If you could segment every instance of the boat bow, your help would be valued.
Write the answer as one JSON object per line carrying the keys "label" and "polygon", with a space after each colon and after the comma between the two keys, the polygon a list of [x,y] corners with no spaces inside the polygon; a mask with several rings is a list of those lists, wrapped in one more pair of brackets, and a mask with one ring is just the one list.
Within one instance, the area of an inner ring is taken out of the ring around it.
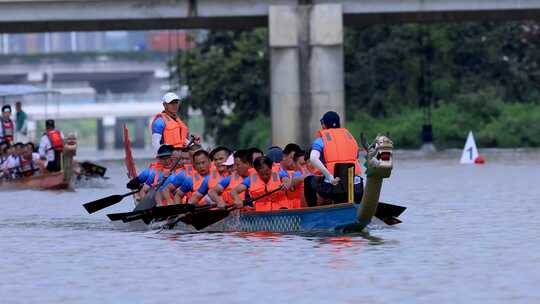
{"label": "boat bow", "polygon": [[390,177],[393,166],[392,160],[393,146],[393,142],[386,136],[382,135],[378,135],[368,149],[366,157],[366,183],[361,203],[357,211],[357,220],[361,228],[365,228],[370,223],[372,218],[376,213],[381,191],[383,179]]}

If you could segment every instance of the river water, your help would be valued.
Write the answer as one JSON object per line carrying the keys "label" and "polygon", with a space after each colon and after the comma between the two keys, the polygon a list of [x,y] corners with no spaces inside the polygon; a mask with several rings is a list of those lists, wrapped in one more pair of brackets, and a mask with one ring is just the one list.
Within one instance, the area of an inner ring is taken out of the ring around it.
{"label": "river water", "polygon": [[133,207],[130,200],[89,216],[80,204],[111,194],[124,193],[125,173],[120,163],[108,163],[109,188],[83,189],[70,193],[26,191],[0,193],[0,303],[380,303],[540,303],[540,204],[540,151],[493,151],[487,154],[487,164],[483,166],[463,166],[458,164],[459,153],[452,152],[426,157],[398,153],[392,178],[385,182],[381,200],[407,206],[400,225],[370,231],[370,235],[310,236],[252,233],[200,233],[190,234],[131,231],[115,227],[108,222],[105,213],[126,211]]}

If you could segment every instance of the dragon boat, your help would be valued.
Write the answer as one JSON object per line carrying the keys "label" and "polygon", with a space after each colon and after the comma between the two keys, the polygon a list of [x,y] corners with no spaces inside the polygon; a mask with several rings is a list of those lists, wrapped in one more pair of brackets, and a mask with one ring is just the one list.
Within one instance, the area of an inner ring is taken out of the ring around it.
{"label": "dragon boat", "polygon": [[[401,223],[398,216],[407,208],[386,203],[378,203],[383,180],[389,177],[392,170],[392,157],[393,143],[388,137],[379,135],[367,150],[366,163],[366,184],[361,202],[355,203],[346,203],[295,209],[288,209],[262,212],[238,210],[232,211],[230,215],[201,230],[211,232],[271,232],[294,233],[328,232],[335,233],[360,232],[369,224],[382,225],[386,226]],[[136,172],[126,129],[124,129],[126,156],[126,165],[128,172],[128,176],[135,176]],[[148,229],[159,229],[167,226],[173,219],[169,219],[165,221],[154,221],[147,225],[140,220],[128,223],[133,227]],[[173,229],[182,231],[191,232],[196,230],[193,226],[180,221]],[[212,212],[215,212],[216,219],[222,216],[223,210],[215,210],[205,211],[205,217],[212,217]],[[353,189],[351,184],[349,189]],[[196,212],[193,216],[197,216]]]}
{"label": "dragon boat", "polygon": [[44,174],[7,180],[0,180],[0,190],[64,190],[73,189],[71,184],[73,173],[73,158],[76,153],[76,138],[68,138],[66,142],[62,156],[62,170],[58,172],[50,172]]}
{"label": "dragon boat", "polygon": [[[338,204],[314,207],[294,209],[261,212],[247,211],[235,211],[224,219],[203,229],[204,232],[268,232],[291,233],[314,233],[318,232],[327,233],[341,233],[360,232],[366,227],[357,221],[357,213],[359,212],[361,204],[355,203],[344,203]],[[379,203],[378,207],[385,206],[378,209],[382,211],[377,212],[370,224],[381,227],[397,224],[402,222],[397,218],[405,209],[405,207],[383,203]],[[189,232],[193,232],[197,230],[190,225],[180,222],[175,226],[174,230]],[[168,223],[158,221],[152,223],[147,227],[150,229],[159,229]],[[145,225],[141,222],[133,224],[138,226]]]}

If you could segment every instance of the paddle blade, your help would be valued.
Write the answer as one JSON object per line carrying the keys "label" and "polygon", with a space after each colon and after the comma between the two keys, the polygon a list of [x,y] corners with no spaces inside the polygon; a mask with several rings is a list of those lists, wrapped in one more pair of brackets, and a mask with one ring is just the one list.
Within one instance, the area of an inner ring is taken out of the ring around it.
{"label": "paddle blade", "polygon": [[230,214],[230,210],[219,209],[207,210],[209,211],[197,212],[193,213],[181,219],[181,221],[189,225],[191,225],[197,230],[201,230],[207,227],[224,219]]}
{"label": "paddle blade", "polygon": [[86,210],[90,214],[118,203],[122,200],[124,196],[120,195],[112,195],[98,200],[83,204],[83,206]]}
{"label": "paddle blade", "polygon": [[401,223],[402,223],[402,221],[395,217],[387,217],[383,219],[380,219],[386,224],[391,226],[394,225]]}
{"label": "paddle blade", "polygon": [[125,213],[107,214],[107,217],[112,221],[116,221],[121,220],[126,216],[127,216],[133,212],[127,212]]}
{"label": "paddle blade", "polygon": [[406,210],[406,207],[401,206],[387,203],[379,202],[377,206],[376,216],[384,217],[388,217],[392,216],[393,217],[397,217]]}
{"label": "paddle blade", "polygon": [[157,207],[152,209],[152,219],[157,219],[166,218],[168,217],[180,215],[186,213],[196,211],[197,207],[191,204],[175,204],[177,205],[173,205],[161,207]]}
{"label": "paddle blade", "polygon": [[406,210],[406,207],[391,204],[387,203],[379,202],[377,206],[377,210],[376,211],[375,216],[386,224],[392,226],[390,225],[395,225],[403,222],[397,218],[398,216]]}
{"label": "paddle blade", "polygon": [[156,207],[149,209],[129,212],[109,214],[106,216],[112,221],[122,220],[124,222],[130,222],[135,220],[142,219],[146,222],[149,222],[154,219],[166,218],[172,216],[174,216],[189,212],[195,211],[196,207],[194,205],[184,204],[174,205],[160,207]]}

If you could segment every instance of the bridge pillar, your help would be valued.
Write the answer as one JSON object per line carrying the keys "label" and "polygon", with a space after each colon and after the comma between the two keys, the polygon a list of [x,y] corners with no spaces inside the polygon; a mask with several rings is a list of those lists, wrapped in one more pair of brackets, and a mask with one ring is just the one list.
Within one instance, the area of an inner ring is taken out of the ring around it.
{"label": "bridge pillar", "polygon": [[133,143],[133,147],[135,148],[139,148],[143,149],[145,146],[145,136],[146,132],[149,132],[147,121],[148,121],[148,118],[136,118],[135,121],[135,139]]}
{"label": "bridge pillar", "polygon": [[106,116],[101,119],[97,119],[97,150],[105,150],[110,143],[114,140],[116,143],[116,137],[117,137],[115,129],[116,123],[116,117],[112,116]]}
{"label": "bridge pillar", "polygon": [[148,132],[147,118],[142,118],[138,117],[136,118],[117,118],[114,128],[114,149],[124,149],[124,144],[123,129],[124,123],[130,127],[135,127],[135,131],[133,134],[133,128],[128,128],[131,130],[129,133],[132,140],[132,148],[139,148],[143,149],[145,146],[145,132]]}
{"label": "bridge pillar", "polygon": [[105,128],[103,123],[103,119],[97,119],[96,122],[96,126],[97,130],[96,131],[97,145],[97,149],[100,150],[105,150],[106,146],[105,133]]}
{"label": "bridge pillar", "polygon": [[342,6],[334,4],[320,4],[318,5],[284,6],[271,6],[269,10],[269,35],[271,70],[270,69],[271,92],[272,141],[274,145],[283,146],[289,142],[296,142],[304,146],[308,145],[313,139],[314,132],[321,127],[319,120],[323,113],[330,110],[338,112],[344,121],[344,84],[343,27]]}
{"label": "bridge pillar", "polygon": [[119,119],[117,118],[115,123],[114,126],[114,149],[123,149],[124,147],[123,132],[123,125],[128,123],[129,119]]}

